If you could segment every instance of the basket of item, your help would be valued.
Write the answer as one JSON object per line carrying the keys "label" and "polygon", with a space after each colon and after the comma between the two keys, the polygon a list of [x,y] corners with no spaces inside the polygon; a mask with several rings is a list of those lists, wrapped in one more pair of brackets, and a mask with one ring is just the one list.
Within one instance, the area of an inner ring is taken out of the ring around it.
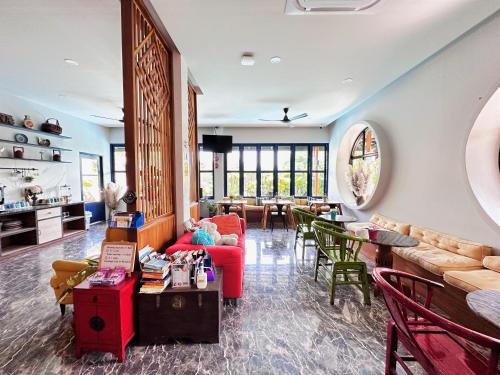
{"label": "basket of item", "polygon": [[54,118],[48,118],[41,126],[41,130],[45,132],[60,135],[62,132],[62,128],[59,124],[58,120]]}

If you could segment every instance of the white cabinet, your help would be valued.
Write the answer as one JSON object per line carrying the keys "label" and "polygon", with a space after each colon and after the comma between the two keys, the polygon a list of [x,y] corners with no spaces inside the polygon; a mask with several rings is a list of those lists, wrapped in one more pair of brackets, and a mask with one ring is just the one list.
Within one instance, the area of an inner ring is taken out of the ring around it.
{"label": "white cabinet", "polygon": [[[41,244],[61,238],[63,233],[62,228],[61,217],[60,216],[56,217],[50,218],[43,220],[38,220],[37,224],[38,228],[38,243]],[[41,210],[37,212],[45,211],[46,210]]]}
{"label": "white cabinet", "polygon": [[61,207],[53,207],[51,208],[36,210],[37,220],[50,219],[48,218],[60,217],[62,212]]}

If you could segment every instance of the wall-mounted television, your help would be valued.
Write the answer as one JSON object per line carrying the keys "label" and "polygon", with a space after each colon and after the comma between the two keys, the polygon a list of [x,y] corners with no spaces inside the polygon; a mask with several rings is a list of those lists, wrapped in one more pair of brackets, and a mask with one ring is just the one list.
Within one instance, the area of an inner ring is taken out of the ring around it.
{"label": "wall-mounted television", "polygon": [[207,135],[203,135],[203,151],[211,151],[217,153],[226,153],[232,151],[232,141],[233,137],[231,136]]}

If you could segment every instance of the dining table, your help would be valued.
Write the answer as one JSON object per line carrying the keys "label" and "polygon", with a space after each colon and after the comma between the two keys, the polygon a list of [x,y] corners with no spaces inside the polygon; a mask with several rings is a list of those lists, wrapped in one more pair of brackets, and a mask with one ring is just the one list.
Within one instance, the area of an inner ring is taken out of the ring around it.
{"label": "dining table", "polygon": [[483,318],[491,323],[496,326],[500,328],[500,290],[483,289],[470,292],[466,295],[466,301],[470,309],[479,316]]}
{"label": "dining table", "polygon": [[342,207],[341,202],[333,200],[308,199],[308,203],[307,203],[311,211],[317,214],[321,214],[321,207],[328,206],[331,208],[329,209],[337,208],[338,212],[338,213],[342,215]]}
{"label": "dining table", "polygon": [[243,218],[247,221],[246,210],[246,208],[247,200],[241,199],[225,199],[223,200],[217,201],[217,214],[226,214],[226,215],[230,213],[230,208],[234,206],[237,210],[241,212]]}
{"label": "dining table", "polygon": [[273,207],[276,207],[278,215],[285,213],[286,214],[286,218],[290,227],[295,228],[295,221],[292,212],[292,207],[295,203],[294,201],[286,199],[270,199],[268,200],[263,200],[262,205],[264,206],[262,219],[261,224],[264,231],[267,227],[268,217],[269,212],[271,211]]}
{"label": "dining table", "polygon": [[338,215],[340,214],[333,215],[330,213],[326,213],[318,216],[323,219],[331,222],[336,224],[337,225],[344,227],[345,223],[349,223],[358,221],[359,220],[355,217],[347,215]]}
{"label": "dining table", "polygon": [[370,229],[368,232],[368,242],[377,245],[377,248],[375,258],[376,267],[392,268],[393,262],[392,247],[413,247],[419,244],[418,240],[410,236],[402,234],[398,232],[387,230],[376,230]]}

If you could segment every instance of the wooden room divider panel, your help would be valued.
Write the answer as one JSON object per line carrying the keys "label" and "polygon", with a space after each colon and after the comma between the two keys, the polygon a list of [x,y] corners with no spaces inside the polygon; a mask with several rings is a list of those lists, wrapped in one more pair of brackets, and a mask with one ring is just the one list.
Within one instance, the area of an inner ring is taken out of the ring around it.
{"label": "wooden room divider panel", "polygon": [[128,186],[127,203],[129,211],[144,211],[146,225],[134,231],[108,230],[108,238],[113,239],[124,239],[137,241],[139,247],[148,244],[160,249],[167,245],[175,237],[174,184],[173,162],[174,158],[172,106],[172,52],[157,26],[141,0],[122,0],[122,43],[125,143],[127,162],[127,182]]}
{"label": "wooden room divider panel", "polygon": [[199,179],[198,150],[197,121],[197,95],[195,89],[190,82],[188,89],[188,137],[189,159],[190,181],[190,214],[192,218],[199,219]]}

